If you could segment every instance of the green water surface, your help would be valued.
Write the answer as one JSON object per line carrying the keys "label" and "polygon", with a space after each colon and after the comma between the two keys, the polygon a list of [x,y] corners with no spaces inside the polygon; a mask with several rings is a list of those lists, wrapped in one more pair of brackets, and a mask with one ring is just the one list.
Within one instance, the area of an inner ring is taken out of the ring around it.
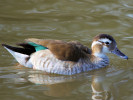
{"label": "green water surface", "polygon": [[[119,49],[124,53],[130,58],[133,58],[133,0],[0,0],[0,43],[6,43],[12,45],[18,43],[23,42],[24,39],[29,38],[57,39],[68,41],[72,40],[76,40],[90,47],[92,39],[95,35],[102,33],[106,33],[113,36],[117,42]],[[55,75],[45,75],[42,71],[38,71],[31,69],[23,68],[25,67],[16,66],[16,62],[12,56],[1,46],[0,51],[0,100],[97,100],[96,98],[103,100],[133,100],[133,59],[125,60],[118,57],[112,54],[108,55],[110,59],[110,65],[107,67],[102,69],[79,74],[71,76]]]}

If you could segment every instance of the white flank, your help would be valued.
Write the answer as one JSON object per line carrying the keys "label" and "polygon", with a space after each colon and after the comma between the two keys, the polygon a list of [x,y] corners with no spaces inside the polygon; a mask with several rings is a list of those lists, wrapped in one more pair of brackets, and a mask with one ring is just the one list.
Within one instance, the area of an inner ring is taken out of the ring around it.
{"label": "white flank", "polygon": [[4,48],[9,51],[18,62],[22,65],[27,67],[32,68],[32,65],[29,59],[27,62],[26,59],[27,58],[30,56],[23,54],[19,53],[11,50],[5,47]]}
{"label": "white flank", "polygon": [[[94,62],[96,64],[92,64],[88,63],[90,62],[89,60],[84,62],[83,58],[82,60],[81,58],[78,62],[64,61],[58,59],[48,50],[41,50],[37,52],[35,52],[35,53],[31,55],[31,61],[34,67],[32,68],[36,69],[44,71],[44,72],[53,73],[59,74],[70,75],[82,72],[91,70],[96,69],[103,67],[106,67],[103,65],[107,65],[102,61],[101,62],[102,58],[101,57],[98,61]],[[102,57],[105,58],[106,60],[106,57]],[[95,65],[97,66],[94,66]]]}

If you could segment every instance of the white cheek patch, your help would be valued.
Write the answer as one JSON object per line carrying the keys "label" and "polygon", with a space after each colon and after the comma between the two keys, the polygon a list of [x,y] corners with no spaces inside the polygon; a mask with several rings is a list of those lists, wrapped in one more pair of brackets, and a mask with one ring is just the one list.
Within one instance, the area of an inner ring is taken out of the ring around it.
{"label": "white cheek patch", "polygon": [[94,45],[99,44],[103,44],[101,42],[95,41],[94,41],[91,46],[92,49]]}
{"label": "white cheek patch", "polygon": [[112,43],[112,41],[106,38],[99,39],[100,42],[105,42],[103,43],[108,42],[110,43],[108,44]]}
{"label": "white cheek patch", "polygon": [[107,46],[103,46],[102,51],[105,53],[110,53],[109,48]]}

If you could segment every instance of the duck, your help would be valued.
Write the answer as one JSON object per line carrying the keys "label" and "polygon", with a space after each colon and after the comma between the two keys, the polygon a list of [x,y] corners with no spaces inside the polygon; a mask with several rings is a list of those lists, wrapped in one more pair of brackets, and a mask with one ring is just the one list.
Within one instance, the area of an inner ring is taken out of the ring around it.
{"label": "duck", "polygon": [[32,68],[36,70],[41,70],[45,72],[46,73],[60,74],[65,75],[71,75],[89,71],[102,68],[108,66],[109,64],[109,59],[107,55],[105,54],[110,53],[112,53],[118,56],[123,59],[128,59],[128,56],[127,56],[118,49],[117,44],[115,40],[111,35],[107,34],[98,34],[93,38],[91,46],[91,49],[77,41],[68,41],[68,42],[60,40],[46,39],[41,39],[31,38],[25,39],[25,42],[16,44],[18,46],[12,46],[4,44],[1,45],[16,59],[19,64],[29,68]]}

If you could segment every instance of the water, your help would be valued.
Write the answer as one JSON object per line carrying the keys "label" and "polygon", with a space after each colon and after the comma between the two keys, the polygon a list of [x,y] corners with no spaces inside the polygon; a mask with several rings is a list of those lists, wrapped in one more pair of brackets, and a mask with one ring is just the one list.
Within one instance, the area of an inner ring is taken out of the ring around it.
{"label": "water", "polygon": [[[133,58],[132,48],[133,42],[133,27],[132,29],[133,21],[133,1],[131,0],[93,0],[57,0],[18,0],[0,0],[0,43],[5,43],[13,45],[17,43],[23,42],[24,39],[32,37],[37,38],[58,39],[67,41],[72,40],[76,40],[90,47],[92,39],[95,35],[102,33],[107,33],[111,35],[116,39],[119,49],[131,58]],[[106,68],[100,69],[100,70],[83,73],[71,76],[53,75],[44,75],[41,71],[37,71],[19,66],[16,65],[16,61],[14,59],[4,48],[0,47],[0,84],[0,96],[1,100],[51,100],[90,100],[100,98],[103,100],[133,100],[133,90],[132,86],[133,82],[133,59],[125,60],[119,58],[109,53],[110,65]]]}

